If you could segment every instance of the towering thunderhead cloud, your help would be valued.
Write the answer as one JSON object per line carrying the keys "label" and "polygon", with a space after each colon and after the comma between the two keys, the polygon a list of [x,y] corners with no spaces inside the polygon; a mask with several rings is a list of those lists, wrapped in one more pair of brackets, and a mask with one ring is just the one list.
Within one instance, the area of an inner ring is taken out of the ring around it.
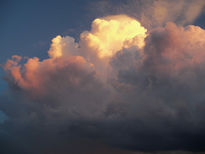
{"label": "towering thunderhead cloud", "polygon": [[[69,36],[64,37],[58,36],[52,40],[51,46],[48,52],[50,57],[41,61],[36,57],[27,59],[27,63],[23,64],[22,57],[16,55],[6,62],[4,68],[7,73],[6,79],[11,87],[13,95],[19,94],[15,100],[0,104],[0,108],[6,113],[9,118],[7,123],[2,125],[3,129],[14,137],[16,142],[24,143],[28,146],[19,146],[24,150],[30,153],[41,153],[51,151],[65,153],[69,151],[68,144],[74,141],[91,140],[126,149],[141,150],[204,150],[205,122],[204,118],[205,100],[205,80],[205,30],[199,27],[191,25],[186,27],[178,26],[170,22],[163,27],[147,30],[135,19],[124,15],[116,15],[95,19],[92,24],[92,29],[81,34],[79,43]],[[38,135],[31,135],[34,131]]]}

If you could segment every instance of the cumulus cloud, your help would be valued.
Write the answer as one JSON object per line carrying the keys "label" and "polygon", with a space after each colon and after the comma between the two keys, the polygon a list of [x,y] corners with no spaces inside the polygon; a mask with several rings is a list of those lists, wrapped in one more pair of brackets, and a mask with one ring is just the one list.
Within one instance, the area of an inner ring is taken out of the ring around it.
{"label": "cumulus cloud", "polygon": [[[90,31],[85,31],[81,34],[79,43],[69,36],[64,37],[60,36],[55,37],[48,52],[49,57],[41,61],[37,57],[25,59],[16,55],[6,62],[4,68],[7,73],[5,78],[9,84],[11,91],[2,100],[7,103],[0,103],[0,108],[9,118],[5,123],[1,125],[1,129],[14,137],[14,143],[25,143],[26,147],[20,144],[20,148],[30,153],[47,153],[51,151],[65,153],[72,149],[77,149],[85,143],[89,146],[95,142],[96,146],[100,145],[99,150],[102,145],[115,147],[127,150],[140,151],[182,150],[199,151],[204,151],[205,136],[204,105],[205,95],[204,97],[205,57],[204,51],[205,47],[205,30],[199,27],[191,25],[187,26],[178,26],[171,22],[154,29],[146,30],[136,19],[123,15],[117,15],[94,19]],[[13,145],[11,137],[4,137],[9,139],[9,143]]]}
{"label": "cumulus cloud", "polygon": [[144,40],[146,36],[146,32],[147,30],[143,27],[141,25],[138,21],[132,18],[125,15],[118,15],[114,16],[110,16],[103,18],[99,19],[95,19],[92,24],[92,28],[91,32],[84,32],[81,34],[81,38],[85,43],[88,46],[94,50],[97,50],[97,53],[100,58],[113,56],[116,52],[124,48],[128,48],[132,46],[136,46],[140,48],[144,47]]}

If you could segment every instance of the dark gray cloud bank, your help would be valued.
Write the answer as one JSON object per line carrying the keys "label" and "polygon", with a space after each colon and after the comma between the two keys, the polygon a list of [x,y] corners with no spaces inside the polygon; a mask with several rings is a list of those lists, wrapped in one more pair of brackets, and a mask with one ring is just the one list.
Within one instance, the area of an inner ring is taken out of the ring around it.
{"label": "dark gray cloud bank", "polygon": [[[63,53],[69,51],[66,55],[56,58],[52,56],[44,61],[40,61],[35,58],[28,59],[25,65],[20,62],[21,58],[15,55],[12,60],[8,61],[4,68],[7,73],[4,78],[8,82],[9,88],[1,97],[0,110],[6,114],[8,119],[0,125],[0,154],[65,154],[69,153],[74,154],[79,154],[83,153],[92,154],[119,153],[117,154],[156,153],[203,153],[205,149],[205,62],[205,30],[196,26],[178,26],[171,22],[157,28],[149,29],[145,42],[144,48],[131,47],[122,49],[107,59],[101,59],[90,53],[89,48],[84,46],[83,39],[76,48],[74,40],[69,37],[60,38],[56,37],[57,44],[55,47],[55,39],[50,53],[54,50],[61,50]],[[58,39],[63,40],[60,44],[61,49],[58,48]],[[190,22],[193,18],[187,16],[186,21]],[[166,9],[167,4],[162,3]],[[183,20],[183,24],[187,23]],[[88,57],[85,57],[85,52]]]}

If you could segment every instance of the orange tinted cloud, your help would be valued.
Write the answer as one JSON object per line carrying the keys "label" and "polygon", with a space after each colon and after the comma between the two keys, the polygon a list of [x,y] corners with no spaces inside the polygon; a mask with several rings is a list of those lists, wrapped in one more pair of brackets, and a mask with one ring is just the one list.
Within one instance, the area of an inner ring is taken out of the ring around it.
{"label": "orange tinted cloud", "polygon": [[[92,72],[93,70],[93,65],[88,63],[83,57],[79,56],[68,56],[70,57],[52,58],[46,59],[42,61],[39,61],[38,57],[31,58],[30,57],[24,65],[19,64],[20,61],[16,58],[14,57],[13,56],[11,60],[8,60],[4,66],[5,71],[7,71],[10,75],[8,79],[11,82],[23,89],[26,90],[30,91],[32,95],[40,95],[47,91],[48,90],[45,86],[46,82],[49,80],[49,76],[56,73],[64,68],[67,68],[75,66],[75,68],[77,68],[81,69],[85,71]],[[72,78],[73,77],[69,78],[68,76],[68,79],[72,80],[74,84],[78,84],[77,80],[78,80],[76,77]],[[18,56],[19,59],[22,58]]]}
{"label": "orange tinted cloud", "polygon": [[[205,46],[205,38],[204,40],[205,31],[199,27],[191,25],[186,27],[178,27],[173,23],[169,23],[163,28],[159,28],[150,33],[147,37],[147,30],[136,20],[125,15],[116,15],[114,16],[109,16],[102,18],[98,18],[93,21],[91,31],[84,31],[81,35],[81,39],[79,43],[75,42],[74,38],[68,36],[64,37],[59,35],[54,38],[48,53],[50,58],[41,61],[36,57],[27,59],[27,62],[23,65],[19,63],[22,58],[19,56],[13,56],[11,60],[8,60],[4,67],[5,70],[10,74],[9,79],[23,89],[41,89],[44,82],[48,80],[50,72],[57,72],[57,69],[69,67],[71,63],[79,66],[84,70],[95,71],[101,79],[108,77],[101,75],[106,73],[109,70],[108,74],[112,74],[112,70],[108,59],[112,59],[118,51],[126,49],[129,50],[139,50],[145,53],[144,59],[140,59],[141,63],[149,60],[153,67],[160,69],[164,71],[171,70],[178,70],[187,67],[192,67],[196,64],[202,63],[205,58],[204,50]],[[89,59],[85,53],[90,53],[93,52],[98,56],[93,59]],[[99,68],[98,61],[104,58],[108,58],[107,62],[102,60]],[[145,37],[147,39],[145,45]],[[167,63],[161,63],[162,61]]]}
{"label": "orange tinted cloud", "polygon": [[[66,69],[71,62],[81,66],[83,68],[86,66],[90,67],[90,69],[94,70],[94,65],[89,62],[82,56],[86,50],[89,54],[89,52],[93,52],[100,58],[107,57],[111,58],[117,51],[134,46],[137,48],[142,48],[144,45],[144,40],[146,36],[146,29],[136,20],[132,18],[125,15],[118,15],[114,16],[110,16],[102,18],[98,18],[94,20],[92,24],[92,28],[90,32],[86,31],[81,34],[81,39],[79,43],[75,42],[74,38],[68,36],[64,37],[59,35],[52,39],[52,43],[50,48],[48,52],[50,58],[41,61],[36,57],[28,59],[24,65],[18,64],[22,58],[19,56],[15,56],[10,60],[8,60],[4,67],[5,70],[10,73],[13,82],[22,88],[27,90],[32,89],[38,89],[39,93],[41,91],[43,83],[48,79],[49,72],[53,72],[57,71],[57,69],[65,67]],[[86,46],[80,46],[80,43],[86,45]],[[100,68],[107,67],[108,66],[103,66]],[[97,62],[93,61],[95,63]]]}

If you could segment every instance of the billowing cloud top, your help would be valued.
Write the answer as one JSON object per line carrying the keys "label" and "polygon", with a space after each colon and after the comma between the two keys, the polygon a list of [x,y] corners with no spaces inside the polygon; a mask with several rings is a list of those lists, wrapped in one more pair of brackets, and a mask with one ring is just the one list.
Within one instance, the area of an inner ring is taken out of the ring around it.
{"label": "billowing cloud top", "polygon": [[[204,83],[205,73],[205,30],[197,26],[191,25],[184,27],[170,22],[163,26],[147,31],[137,20],[126,15],[117,15],[94,19],[91,30],[82,32],[78,43],[72,37],[68,36],[63,37],[59,35],[54,38],[48,53],[50,57],[41,61],[36,57],[27,59],[27,62],[23,63],[22,57],[15,55],[5,63],[4,68],[7,73],[6,79],[12,89],[14,95],[18,92],[18,101],[10,102],[11,107],[7,104],[1,104],[0,108],[6,113],[9,118],[8,123],[2,126],[5,130],[15,136],[17,140],[27,141],[28,135],[33,141],[28,143],[28,149],[36,146],[34,142],[47,142],[46,146],[36,148],[36,153],[44,153],[41,151],[48,151],[60,149],[65,152],[67,141],[88,139],[100,141],[106,144],[127,149],[146,150],[204,150],[205,120],[204,122],[205,97],[204,93],[205,89]],[[43,135],[42,137],[32,136],[32,132],[36,132]],[[20,130],[28,128],[25,134]],[[64,143],[59,145],[59,140]]]}
{"label": "billowing cloud top", "polygon": [[136,46],[140,48],[144,47],[144,38],[145,40],[147,30],[143,27],[141,25],[138,21],[132,18],[125,15],[118,15],[114,16],[107,16],[109,17],[95,19],[92,24],[92,28],[91,32],[83,32],[81,35],[81,39],[86,43],[88,47],[94,49],[92,50],[97,50],[98,53],[97,53],[99,57],[103,58],[104,57],[109,57],[113,56],[116,52],[123,49],[124,48],[128,48],[132,46]]}

